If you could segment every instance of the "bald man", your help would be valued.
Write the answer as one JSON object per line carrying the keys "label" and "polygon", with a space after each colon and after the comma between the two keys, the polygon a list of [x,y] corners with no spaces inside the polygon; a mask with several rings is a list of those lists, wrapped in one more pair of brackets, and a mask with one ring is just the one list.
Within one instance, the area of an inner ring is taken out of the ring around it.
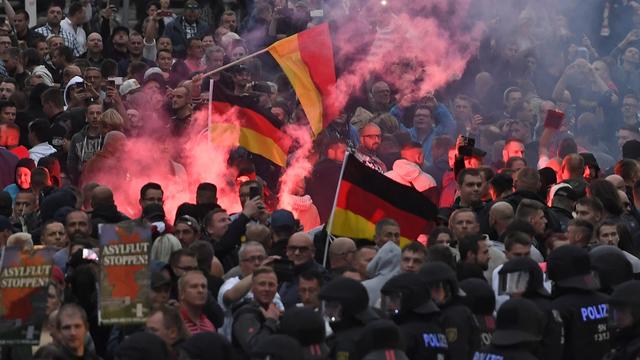
{"label": "bald man", "polygon": [[621,176],[613,174],[606,177],[605,180],[613,184],[616,189],[618,190],[625,191],[625,183],[624,179]]}
{"label": "bald man", "polygon": [[299,274],[309,272],[315,272],[320,273],[323,277],[328,278],[327,270],[321,265],[315,262],[315,248],[312,237],[306,233],[302,232],[297,232],[292,235],[287,242],[286,255],[289,260],[293,263],[293,277],[289,280],[282,283],[280,287],[279,294],[286,309],[294,306],[301,301],[298,295]]}
{"label": "bald man", "polygon": [[357,250],[355,242],[352,239],[344,237],[337,238],[331,243],[329,251],[329,260],[331,269],[336,269],[354,266],[355,254]]}
{"label": "bald man", "polygon": [[514,217],[514,212],[513,208],[509,203],[502,201],[496,203],[490,208],[489,215],[489,222],[492,230],[494,230],[496,235],[496,239],[500,238],[506,230],[509,224],[513,221]]}
{"label": "bald man", "polygon": [[384,173],[387,171],[386,165],[378,158],[377,154],[382,138],[382,133],[380,127],[374,123],[368,123],[361,128],[359,132],[360,138],[360,145],[358,148],[355,157],[369,167],[379,172]]}

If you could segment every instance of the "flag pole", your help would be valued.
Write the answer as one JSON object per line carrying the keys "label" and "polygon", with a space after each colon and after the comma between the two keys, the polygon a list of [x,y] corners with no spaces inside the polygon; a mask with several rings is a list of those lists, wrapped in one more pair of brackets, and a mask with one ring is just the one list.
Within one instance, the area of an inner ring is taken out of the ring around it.
{"label": "flag pole", "polygon": [[327,230],[327,235],[326,239],[323,260],[323,266],[326,267],[327,265],[329,245],[331,237],[331,233],[334,219],[334,216],[340,189],[340,186],[346,165],[349,155],[349,151],[345,152],[345,157],[343,161],[340,173],[339,179],[335,196],[331,213],[327,223],[326,232]]}
{"label": "flag pole", "polygon": [[269,48],[265,48],[248,55],[247,55],[228,64],[222,66],[206,73],[202,76],[206,77],[217,73],[227,69],[259,55],[269,51]]}
{"label": "flag pole", "polygon": [[212,144],[212,137],[211,130],[212,122],[213,100],[213,90],[214,82],[213,78],[210,78],[210,87],[208,97],[209,104],[208,105],[208,136],[209,144]]}

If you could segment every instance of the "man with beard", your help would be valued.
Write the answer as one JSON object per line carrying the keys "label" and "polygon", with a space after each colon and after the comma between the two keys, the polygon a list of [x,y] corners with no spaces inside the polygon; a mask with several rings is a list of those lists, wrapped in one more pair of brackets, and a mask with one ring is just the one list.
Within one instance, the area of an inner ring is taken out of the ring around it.
{"label": "man with beard", "polygon": [[472,234],[462,237],[459,241],[459,248],[461,260],[458,265],[458,279],[463,280],[467,278],[474,277],[484,279],[482,272],[488,270],[490,257],[489,252],[490,243],[481,235],[477,234]]}
{"label": "man with beard", "polygon": [[82,239],[89,238],[91,230],[89,217],[88,214],[80,210],[76,210],[68,213],[65,220],[65,231],[69,240],[68,246],[59,250],[53,257],[54,264],[65,272],[67,262],[70,254],[70,250],[74,243],[74,239]]}
{"label": "man with beard", "polygon": [[368,123],[359,131],[360,135],[360,145],[355,153],[356,158],[369,167],[379,172],[384,173],[387,169],[385,164],[377,157],[377,152],[381,142],[381,138],[382,134],[379,126],[373,123]]}

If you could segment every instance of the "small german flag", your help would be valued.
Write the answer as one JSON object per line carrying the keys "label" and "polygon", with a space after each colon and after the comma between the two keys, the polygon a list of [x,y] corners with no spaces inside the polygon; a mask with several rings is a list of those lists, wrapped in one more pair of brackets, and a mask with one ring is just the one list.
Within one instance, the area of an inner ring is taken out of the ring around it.
{"label": "small german flag", "polygon": [[[222,121],[212,121],[209,127],[211,141],[215,141],[222,136],[239,136],[238,144],[251,152],[259,155],[269,160],[280,167],[285,167],[292,139],[280,129],[277,119],[268,111],[259,107],[256,99],[250,96],[242,96],[231,94],[220,86],[214,85],[213,113],[222,117]],[[231,117],[238,122],[237,126],[234,121],[229,121],[225,116]]]}
{"label": "small german flag", "polygon": [[361,163],[354,156],[346,155],[343,172],[339,184],[330,232],[337,236],[349,237],[355,239],[373,239],[375,234],[375,224],[385,218],[391,218],[399,223],[401,235],[401,247],[417,239],[420,234],[427,234],[437,217],[437,207],[421,193],[411,187],[400,184]]}
{"label": "small german flag", "polygon": [[336,83],[336,72],[333,53],[333,47],[328,24],[324,23],[281,40],[270,46],[268,50],[272,56],[278,63],[288,78],[306,114],[314,134],[316,135],[332,121],[338,115],[337,110],[331,103],[332,94]]}

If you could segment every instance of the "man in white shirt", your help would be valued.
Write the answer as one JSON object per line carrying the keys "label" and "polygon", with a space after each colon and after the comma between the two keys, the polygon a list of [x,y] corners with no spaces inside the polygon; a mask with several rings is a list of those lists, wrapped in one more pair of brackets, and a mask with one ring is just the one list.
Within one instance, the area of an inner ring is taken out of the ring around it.
{"label": "man in white shirt", "polygon": [[37,164],[40,159],[56,152],[56,149],[48,142],[51,138],[49,121],[42,119],[34,121],[29,125],[29,140],[32,147],[29,151],[29,157]]}
{"label": "man in white shirt", "polygon": [[[519,257],[529,257],[531,253],[532,243],[532,239],[526,234],[522,232],[512,232],[506,236],[504,244],[505,248],[505,253],[507,260]],[[503,295],[499,294],[499,273],[503,266],[504,265],[500,265],[492,272],[492,280],[491,284],[496,296],[496,310],[506,301],[509,299],[509,295]]]}
{"label": "man in white shirt", "polygon": [[[219,330],[220,333],[230,340],[233,326],[233,312],[243,304],[253,299],[253,295],[251,291],[252,281],[252,275],[255,269],[259,267],[271,264],[277,257],[267,257],[266,252],[262,244],[254,241],[248,241],[243,244],[238,251],[240,273],[242,275],[230,278],[224,282],[219,291],[218,296],[218,302],[225,314],[225,319],[224,324]],[[285,309],[277,292],[273,301],[281,311]]]}
{"label": "man in white shirt", "polygon": [[81,2],[72,2],[69,8],[67,17],[61,21],[60,26],[63,30],[72,34],[75,35],[77,46],[77,50],[80,55],[84,54],[87,50],[86,46],[87,40],[86,34],[82,26],[85,21],[85,9]]}

